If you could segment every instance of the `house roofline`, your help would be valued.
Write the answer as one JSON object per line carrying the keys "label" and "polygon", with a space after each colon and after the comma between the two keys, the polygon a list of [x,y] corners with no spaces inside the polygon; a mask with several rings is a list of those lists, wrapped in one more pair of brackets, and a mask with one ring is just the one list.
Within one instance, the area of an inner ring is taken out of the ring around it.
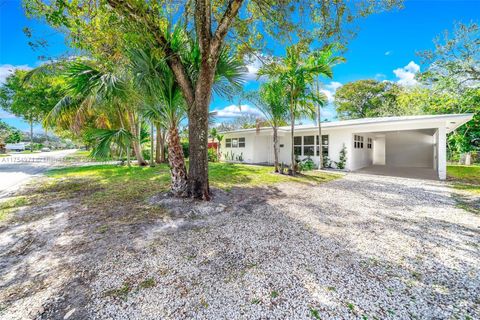
{"label": "house roofline", "polygon": [[[458,122],[454,127],[448,129],[448,132],[451,132],[472,119],[474,115],[473,113],[465,113],[461,114],[452,114],[430,115],[404,116],[369,118],[346,120],[330,122],[322,122],[322,128],[326,129],[329,128],[339,128],[352,127],[364,125],[386,124],[394,122],[404,122],[413,121],[418,122],[432,120],[440,120],[452,118],[463,118],[463,121]],[[271,131],[272,127],[263,127],[257,128],[240,129],[220,132],[223,134],[259,132],[267,130]],[[295,131],[301,131],[318,129],[317,125],[300,125],[296,127]],[[277,129],[282,132],[290,132],[290,127],[286,126],[280,127]]]}

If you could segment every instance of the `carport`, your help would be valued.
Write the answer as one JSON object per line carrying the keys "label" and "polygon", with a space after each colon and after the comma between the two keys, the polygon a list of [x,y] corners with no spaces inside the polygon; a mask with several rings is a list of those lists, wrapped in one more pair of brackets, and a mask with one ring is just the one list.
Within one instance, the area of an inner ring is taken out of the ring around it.
{"label": "carport", "polygon": [[[351,165],[354,171],[362,173],[426,179],[446,179],[446,135],[470,119],[472,115],[446,115],[444,116],[433,116],[422,118],[399,117],[388,124],[383,123],[373,124],[361,131],[352,133],[353,144]],[[362,141],[361,148],[358,148],[358,140]],[[366,149],[364,145],[368,141]]]}
{"label": "carport", "polygon": [[420,129],[418,130],[412,130],[392,131],[375,134],[373,149],[373,165],[366,169],[375,174],[434,179],[437,179],[436,168],[437,158],[435,129]]}

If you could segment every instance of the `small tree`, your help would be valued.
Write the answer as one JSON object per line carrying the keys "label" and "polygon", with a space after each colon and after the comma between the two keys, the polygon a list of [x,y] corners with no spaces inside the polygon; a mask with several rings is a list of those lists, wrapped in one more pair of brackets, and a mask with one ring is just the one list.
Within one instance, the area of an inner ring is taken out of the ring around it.
{"label": "small tree", "polygon": [[277,80],[272,80],[263,84],[258,92],[253,92],[247,95],[248,99],[253,102],[256,107],[262,112],[266,119],[266,122],[272,127],[273,133],[274,167],[275,172],[279,172],[279,153],[278,130],[279,126],[286,125],[287,123],[289,108],[289,103],[284,91],[284,87],[281,81]]}
{"label": "small tree", "polygon": [[345,169],[346,166],[347,156],[346,146],[344,144],[341,150],[339,156],[339,160],[337,163],[337,168],[342,170]]}
{"label": "small tree", "polygon": [[294,141],[295,119],[302,114],[308,114],[312,116],[315,114],[315,107],[311,103],[313,95],[311,93],[310,86],[314,81],[315,77],[322,75],[331,78],[333,77],[332,67],[345,59],[333,55],[333,46],[328,46],[319,51],[310,53],[308,44],[301,42],[287,48],[287,53],[285,57],[269,64],[260,70],[259,75],[267,75],[280,81],[283,85],[289,100],[289,111],[291,130],[291,164],[292,174],[295,175],[295,164]]}
{"label": "small tree", "polygon": [[25,82],[27,71],[17,69],[14,73],[7,77],[6,81],[0,89],[0,108],[1,108],[28,122],[30,126],[30,148],[33,153],[33,127],[35,123],[40,123],[53,108],[62,95],[62,83],[60,79],[54,77],[44,76],[34,77]]}

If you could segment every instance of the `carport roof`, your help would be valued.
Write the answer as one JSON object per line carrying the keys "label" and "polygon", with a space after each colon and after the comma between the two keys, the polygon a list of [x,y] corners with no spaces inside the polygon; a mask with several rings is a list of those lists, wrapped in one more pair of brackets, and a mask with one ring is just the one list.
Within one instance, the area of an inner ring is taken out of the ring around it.
{"label": "carport roof", "polygon": [[[322,128],[345,128],[363,125],[384,124],[392,125],[406,123],[428,122],[430,121],[434,122],[445,121],[447,130],[447,133],[454,130],[472,119],[473,115],[472,113],[467,113],[463,114],[452,114],[430,115],[403,116],[389,117],[367,118],[328,122],[322,122]],[[224,133],[246,133],[251,132],[271,130],[271,127],[262,127],[258,129],[257,128],[241,129],[223,132]],[[299,131],[317,129],[318,125],[296,125],[294,130]],[[290,126],[279,127],[279,131],[286,132],[290,132]]]}

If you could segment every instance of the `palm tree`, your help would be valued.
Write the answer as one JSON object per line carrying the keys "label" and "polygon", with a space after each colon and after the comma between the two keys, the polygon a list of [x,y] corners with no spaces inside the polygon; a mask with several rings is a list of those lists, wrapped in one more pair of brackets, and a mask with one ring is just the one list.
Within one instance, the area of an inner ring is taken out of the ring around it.
{"label": "palm tree", "polygon": [[[183,119],[185,119],[189,107],[186,103],[181,90],[163,56],[157,56],[151,50],[136,49],[130,51],[129,57],[135,85],[142,93],[149,107],[149,117],[155,117],[160,125],[159,126],[167,129],[168,158],[172,179],[172,193],[177,196],[185,196],[189,193],[186,169],[182,146],[181,146],[178,128]],[[213,88],[217,94],[225,96],[233,93],[241,87],[243,75],[246,71],[241,62],[230,55],[225,48],[221,54],[217,66]],[[201,58],[200,51],[198,45],[190,39],[188,35],[184,33],[182,29],[176,28],[171,33],[167,33],[166,38],[178,44],[178,48],[183,58],[188,64],[187,72],[193,84],[197,81]]]}
{"label": "palm tree", "polygon": [[319,157],[319,169],[323,169],[323,142],[322,137],[321,114],[321,108],[327,104],[328,100],[327,96],[320,90],[320,84],[318,78],[315,82],[314,89],[312,93],[312,99],[316,105],[316,113],[317,119],[316,119],[318,127],[319,133],[318,139]]}
{"label": "palm tree", "polygon": [[254,92],[250,94],[247,94],[247,98],[263,113],[268,124],[272,127],[273,133],[274,159],[274,164],[275,172],[279,172],[279,154],[278,131],[278,127],[285,125],[288,116],[289,108],[288,100],[284,93],[284,87],[282,82],[278,80],[273,80],[263,84],[258,92]]}
{"label": "palm tree", "polygon": [[113,154],[112,149],[117,149],[119,157],[120,159],[125,149],[127,160],[127,165],[130,166],[131,165],[130,156],[130,147],[134,138],[132,134],[127,130],[122,128],[118,129],[93,129],[91,132],[91,139],[95,141],[95,146],[92,151],[92,156],[98,158],[105,158]]}
{"label": "palm tree", "polygon": [[176,196],[188,196],[188,184],[187,173],[183,151],[180,141],[178,128],[181,122],[186,116],[187,108],[180,88],[164,59],[155,56],[153,52],[146,50],[137,49],[130,51],[130,67],[134,76],[135,86],[145,95],[145,99],[147,104],[145,113],[150,119],[154,119],[158,122],[159,126],[167,129],[167,139],[168,159],[171,175],[171,191]]}
{"label": "palm tree", "polygon": [[[139,165],[146,165],[141,148],[141,127],[142,119],[133,105],[138,104],[140,100],[131,87],[131,81],[123,70],[119,71],[105,71],[93,61],[84,60],[71,62],[67,65],[63,74],[66,82],[65,95],[53,108],[46,119],[46,123],[52,125],[59,121],[69,122],[77,132],[86,125],[86,119],[94,117],[97,122],[105,121],[118,124],[117,130],[124,129],[130,131],[132,137],[130,141]],[[112,125],[103,127],[93,126],[96,128],[111,129]]]}
{"label": "palm tree", "polygon": [[321,50],[313,53],[309,53],[308,45],[301,43],[288,47],[285,58],[275,61],[267,65],[260,69],[259,75],[267,75],[281,82],[285,88],[289,101],[289,112],[291,128],[291,164],[292,174],[295,174],[296,163],[294,149],[294,140],[295,118],[305,113],[310,114],[315,112],[310,98],[312,97],[310,86],[316,77],[321,75],[333,78],[332,66],[344,59],[333,55],[333,46],[328,46]]}

